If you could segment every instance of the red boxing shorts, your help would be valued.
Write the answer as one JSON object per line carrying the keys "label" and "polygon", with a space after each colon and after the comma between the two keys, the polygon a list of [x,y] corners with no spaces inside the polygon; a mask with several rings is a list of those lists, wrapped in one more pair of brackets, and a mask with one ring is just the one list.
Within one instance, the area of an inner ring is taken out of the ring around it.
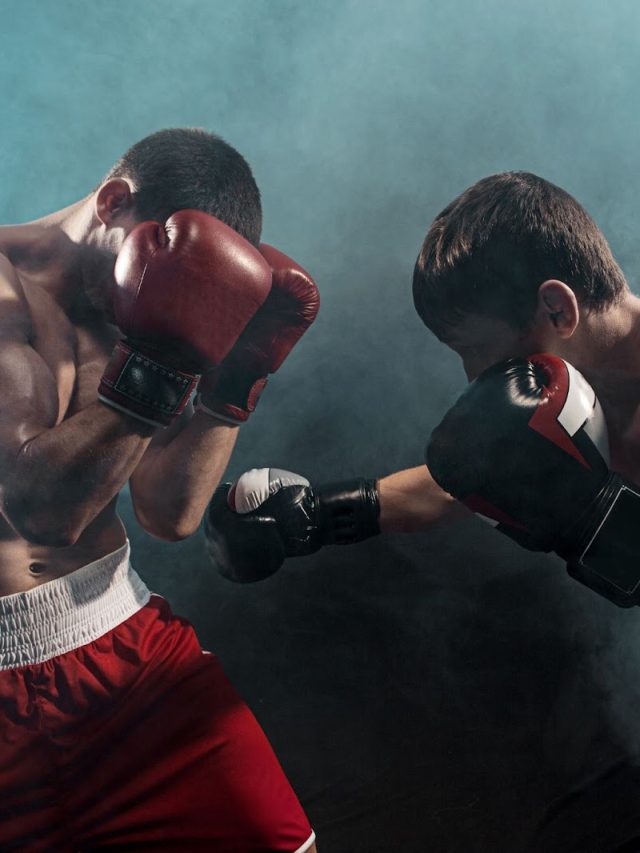
{"label": "red boxing shorts", "polygon": [[313,844],[314,834],[258,723],[226,678],[216,657],[201,650],[191,625],[173,615],[164,599],[150,593],[129,564],[129,545],[70,574],[25,592],[0,598],[0,849],[25,851],[154,850],[184,852],[198,849],[223,853],[302,853]]}

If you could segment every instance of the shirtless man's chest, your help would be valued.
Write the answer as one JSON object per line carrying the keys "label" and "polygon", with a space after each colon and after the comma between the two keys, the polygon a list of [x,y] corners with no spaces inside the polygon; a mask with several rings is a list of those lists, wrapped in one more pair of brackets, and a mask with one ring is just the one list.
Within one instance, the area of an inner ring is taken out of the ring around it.
{"label": "shirtless man's chest", "polygon": [[[24,291],[28,304],[32,333],[31,345],[51,371],[57,391],[57,424],[96,401],[98,383],[118,335],[117,329],[102,322],[87,321],[74,324],[43,288],[23,281]],[[74,545],[61,548],[34,545],[22,539],[0,515],[0,596],[24,590],[68,573],[116,549],[125,542],[125,532],[116,514],[114,499],[86,529]]]}

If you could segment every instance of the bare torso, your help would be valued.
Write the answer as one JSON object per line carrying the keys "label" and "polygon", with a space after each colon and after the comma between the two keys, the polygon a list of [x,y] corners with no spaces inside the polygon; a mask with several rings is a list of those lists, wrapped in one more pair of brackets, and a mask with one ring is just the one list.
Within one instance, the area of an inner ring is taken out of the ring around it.
{"label": "bare torso", "polygon": [[[25,295],[31,330],[30,345],[51,372],[57,393],[58,424],[95,402],[99,381],[119,332],[95,312],[88,312],[79,319],[77,314],[64,310],[57,297],[56,278],[62,275],[53,257],[43,264],[38,257],[38,230],[32,226],[0,228],[0,257],[9,258],[18,276]],[[0,596],[24,591],[67,574],[115,550],[125,542],[126,534],[113,499],[102,509],[74,543],[66,547],[36,545],[21,537],[0,513]],[[389,476],[381,481],[382,530],[424,530],[441,521],[454,521],[468,512],[434,485],[424,466]],[[588,376],[603,406],[609,430],[612,468],[633,482],[640,484],[640,379],[616,377],[601,366],[597,376]],[[60,482],[61,493],[71,485]]]}
{"label": "bare torso", "polygon": [[[32,332],[31,345],[49,368],[55,380],[58,396],[58,423],[96,400],[98,382],[118,335],[115,327],[94,318],[74,324],[45,287],[41,286],[29,272],[21,273],[21,264],[15,264],[27,300]],[[73,545],[66,547],[48,547],[31,544],[19,536],[7,521],[0,515],[0,596],[26,590],[66,574],[115,550],[125,542],[125,530],[116,512],[116,500],[112,500],[98,515]],[[10,255],[11,243],[17,229],[0,229],[0,253]],[[61,491],[66,484],[60,483]]]}

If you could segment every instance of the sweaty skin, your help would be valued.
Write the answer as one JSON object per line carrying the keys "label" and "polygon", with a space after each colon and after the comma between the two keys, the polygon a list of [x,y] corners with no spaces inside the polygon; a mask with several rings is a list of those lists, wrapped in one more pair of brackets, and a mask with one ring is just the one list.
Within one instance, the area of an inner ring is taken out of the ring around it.
{"label": "sweaty skin", "polygon": [[96,216],[93,196],[27,225],[0,227],[0,384],[4,399],[0,415],[0,596],[20,592],[74,571],[125,544],[125,529],[116,512],[117,495],[129,480],[135,512],[144,529],[169,541],[193,534],[228,461],[238,430],[191,409],[167,430],[157,430],[97,402],[97,386],[119,332],[109,319],[109,288],[117,249],[135,223],[128,214],[112,221],[107,230]]}
{"label": "sweaty skin", "polygon": [[[469,382],[491,365],[511,356],[523,356],[545,351],[561,356],[580,370],[594,389],[603,409],[608,429],[612,469],[633,482],[640,484],[640,300],[627,290],[618,304],[607,310],[590,314],[583,312],[569,318],[571,307],[567,302],[566,323],[563,327],[563,315],[556,315],[552,323],[542,307],[527,334],[518,334],[503,321],[469,315],[445,343],[460,356]],[[425,464],[386,476],[379,481],[380,525],[383,532],[424,532],[437,524],[452,523],[471,513],[440,489],[431,477]],[[557,288],[560,297],[564,298],[562,288]]]}

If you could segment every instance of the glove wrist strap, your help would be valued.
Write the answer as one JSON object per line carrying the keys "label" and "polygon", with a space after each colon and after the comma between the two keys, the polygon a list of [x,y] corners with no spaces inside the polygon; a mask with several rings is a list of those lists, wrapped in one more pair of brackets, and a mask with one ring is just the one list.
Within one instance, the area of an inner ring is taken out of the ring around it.
{"label": "glove wrist strap", "polygon": [[587,512],[572,529],[571,549],[560,546],[556,551],[567,560],[567,568],[570,575],[619,606],[628,607],[640,603],[640,538],[638,534],[638,520],[640,516],[640,495],[637,489],[626,484],[619,475],[611,473],[599,495]]}
{"label": "glove wrist strap", "polygon": [[159,427],[167,427],[179,416],[186,406],[197,384],[198,375],[178,369],[165,363],[133,346],[128,342],[120,340],[116,345],[99,384],[98,397],[100,401],[145,423]]}
{"label": "glove wrist strap", "polygon": [[240,372],[225,370],[223,366],[215,375],[206,377],[206,388],[199,393],[197,407],[208,414],[231,423],[240,424],[246,422],[255,409],[267,382],[267,376],[257,377]]}
{"label": "glove wrist strap", "polygon": [[380,533],[379,519],[380,509],[377,481],[369,479],[354,479],[321,487],[316,490],[316,504],[317,522],[322,538],[323,544],[352,544],[376,535]]}

